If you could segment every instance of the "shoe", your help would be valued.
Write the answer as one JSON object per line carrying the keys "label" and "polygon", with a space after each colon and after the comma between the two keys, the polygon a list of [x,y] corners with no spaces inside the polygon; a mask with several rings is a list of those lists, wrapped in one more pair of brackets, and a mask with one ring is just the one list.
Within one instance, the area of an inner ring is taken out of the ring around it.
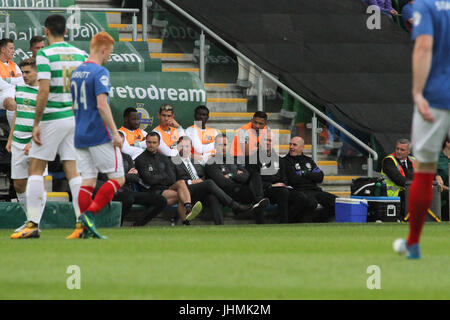
{"label": "shoe", "polygon": [[270,203],[269,199],[267,198],[262,198],[262,199],[257,202],[257,203],[253,205],[252,210],[257,209],[265,209]]}
{"label": "shoe", "polygon": [[418,243],[410,246],[407,245],[407,241],[404,239],[398,239],[394,241],[393,246],[394,251],[398,253],[399,255],[403,255],[407,256],[408,259],[421,259],[420,246]]}
{"label": "shoe", "polygon": [[197,217],[198,215],[202,210],[203,209],[202,204],[200,201],[197,201],[194,205],[190,210],[190,212],[187,212],[186,215],[186,219],[187,221],[191,221]]}
{"label": "shoe", "polygon": [[247,205],[239,203],[235,201],[233,201],[230,206],[230,207],[235,214],[244,213],[248,212],[253,209],[253,206],[251,205]]}
{"label": "shoe", "polygon": [[[25,221],[23,225],[19,227],[15,230],[14,229],[14,233],[15,233],[19,232],[23,230],[27,227],[27,223],[29,222]],[[41,232],[40,228],[39,231],[40,232]]]}
{"label": "shoe", "polygon": [[76,222],[75,230],[70,235],[65,238],[68,239],[79,239],[83,237],[83,233],[85,230],[85,228],[83,226],[81,221],[77,221],[79,222]]}
{"label": "shoe", "polygon": [[34,238],[39,238],[40,236],[40,232],[38,226],[38,225],[33,222],[29,221],[24,229],[18,232],[13,233],[10,237],[11,239],[15,239]]}
{"label": "shoe", "polygon": [[83,223],[84,227],[86,228],[88,232],[92,234],[94,238],[104,239],[108,239],[104,236],[103,236],[96,230],[94,222],[95,218],[94,213],[90,211],[87,211],[82,214],[81,213],[80,219]]}

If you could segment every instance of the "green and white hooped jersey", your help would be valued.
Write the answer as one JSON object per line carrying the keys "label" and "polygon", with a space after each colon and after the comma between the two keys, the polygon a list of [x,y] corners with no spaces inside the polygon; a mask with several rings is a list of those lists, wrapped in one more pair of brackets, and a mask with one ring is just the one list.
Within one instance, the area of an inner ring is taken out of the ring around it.
{"label": "green and white hooped jersey", "polygon": [[16,88],[16,93],[15,98],[17,106],[17,111],[15,123],[14,127],[13,138],[12,144],[20,148],[24,148],[26,144],[30,143],[32,136],[32,132],[35,114],[36,100],[38,92],[39,86],[18,85]]}
{"label": "green and white hooped jersey", "polygon": [[38,80],[50,80],[50,90],[47,104],[41,121],[49,121],[72,117],[74,116],[72,108],[72,96],[70,90],[70,78],[73,71],[88,58],[88,54],[84,51],[79,49],[65,42],[59,42],[53,44],[38,51],[36,58],[38,76]]}

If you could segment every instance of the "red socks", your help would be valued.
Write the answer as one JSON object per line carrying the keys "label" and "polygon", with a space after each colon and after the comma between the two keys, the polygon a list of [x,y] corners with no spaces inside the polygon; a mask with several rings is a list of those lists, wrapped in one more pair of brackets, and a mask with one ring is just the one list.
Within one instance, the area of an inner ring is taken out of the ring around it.
{"label": "red socks", "polygon": [[432,202],[433,191],[432,186],[435,174],[433,173],[420,173],[414,173],[414,178],[409,191],[408,200],[408,205],[410,216],[410,230],[407,242],[408,246],[419,243],[421,232],[424,224],[428,209],[429,209]]}
{"label": "red socks", "polygon": [[79,208],[81,213],[85,212],[92,202],[92,196],[94,188],[89,186],[81,186],[80,189],[78,198],[78,202]]}
{"label": "red socks", "polygon": [[94,201],[91,203],[87,209],[87,211],[90,211],[96,214],[113,199],[114,195],[120,188],[120,184],[114,180],[110,179],[104,184],[101,187],[96,194]]}

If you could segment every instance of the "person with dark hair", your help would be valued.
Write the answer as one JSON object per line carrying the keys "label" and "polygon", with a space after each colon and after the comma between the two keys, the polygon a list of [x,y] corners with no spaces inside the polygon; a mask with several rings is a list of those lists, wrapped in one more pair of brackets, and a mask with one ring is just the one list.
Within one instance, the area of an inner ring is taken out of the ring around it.
{"label": "person with dark hair", "polygon": [[161,142],[158,148],[158,152],[164,155],[169,157],[176,156],[178,152],[176,148],[177,142],[180,137],[185,135],[184,129],[177,122],[174,117],[174,107],[169,104],[163,104],[160,108],[158,113],[158,117],[160,124],[152,130],[155,132],[161,137]]}
{"label": "person with dark hair", "polygon": [[177,147],[179,154],[171,159],[174,166],[177,180],[182,179],[187,183],[192,199],[199,200],[206,204],[212,213],[214,222],[216,225],[220,225],[224,224],[224,221],[221,204],[229,207],[236,213],[248,212],[252,209],[252,205],[242,205],[235,201],[220,188],[217,185],[212,179],[206,179],[204,165],[199,164],[191,157],[192,141],[188,136],[183,136],[178,139]]}
{"label": "person with dark hair", "polygon": [[230,152],[233,156],[244,157],[248,156],[257,150],[258,148],[260,137],[266,132],[270,130],[267,125],[268,117],[266,113],[261,111],[254,112],[254,114],[250,122],[238,129],[236,133],[231,147]]}
{"label": "person with dark hair", "polygon": [[38,51],[43,48],[45,47],[45,39],[41,36],[40,36],[36,35],[38,36],[33,36],[30,41],[30,51],[32,52],[32,56],[35,57],[36,57]]}
{"label": "person with dark hair", "polygon": [[197,159],[201,159],[202,163],[206,163],[207,159],[213,155],[214,155],[214,140],[218,133],[219,134],[218,130],[205,126],[209,118],[209,110],[205,105],[200,105],[195,108],[194,115],[194,124],[186,129],[186,135],[191,138],[194,152],[194,157]]}
{"label": "person with dark hair", "polygon": [[[113,201],[118,201],[122,203],[121,226],[123,225],[124,220],[128,215],[134,203],[135,204],[139,204],[145,207],[143,214],[133,223],[133,226],[143,226],[148,223],[161,212],[163,211],[167,204],[167,200],[162,195],[149,192],[145,192],[139,191],[139,185],[141,182],[138,171],[136,170],[134,162],[128,154],[122,152],[123,165],[125,174],[125,184],[118,190],[114,196]],[[97,180],[103,184],[108,180],[106,174],[99,174],[99,179]],[[125,138],[123,132],[119,131],[119,133],[123,139]]]}
{"label": "person with dark hair", "polygon": [[[38,91],[38,87],[36,63],[35,58],[23,60],[20,64],[21,69],[25,83],[25,85],[17,85],[15,89],[10,89],[13,91],[11,95],[15,95],[15,99],[9,98],[8,104],[12,104],[16,110],[13,118],[12,125],[6,148],[11,154],[11,177],[17,196],[18,201],[26,214],[27,203],[26,198],[26,188],[28,176],[28,170],[29,166],[28,159],[28,155],[31,144],[31,137],[32,121],[30,118],[34,113],[34,108]],[[44,211],[46,200],[46,192],[41,203],[41,211]],[[15,230],[15,232],[19,232],[27,227],[26,221],[25,224]],[[33,236],[37,237],[40,231],[38,229]],[[43,174],[47,176],[47,169]]]}
{"label": "person with dark hair", "polygon": [[29,155],[29,175],[27,185],[27,208],[28,226],[18,238],[37,230],[41,218],[40,209],[42,197],[44,192],[43,173],[49,161],[53,161],[58,153],[60,156],[69,185],[72,197],[72,201],[77,221],[81,214],[78,202],[78,196],[82,180],[78,172],[76,162],[76,154],[74,142],[75,126],[74,109],[71,92],[71,73],[87,59],[87,53],[69,44],[64,41],[65,27],[65,17],[61,15],[50,15],[45,21],[44,32],[49,45],[37,52],[36,62],[38,74],[39,88],[36,104],[32,134],[32,143]]}
{"label": "person with dark hair", "polygon": [[191,195],[184,180],[177,178],[172,163],[169,158],[158,152],[158,148],[160,143],[160,137],[158,133],[154,132],[149,132],[146,138],[147,149],[141,155],[136,158],[135,162],[136,168],[142,181],[140,185],[143,191],[161,195],[167,200],[168,205],[178,204],[177,208],[178,214],[184,225],[189,225],[192,220],[202,211],[202,203],[198,201],[193,205],[191,203]]}
{"label": "person with dark hair", "polygon": [[10,94],[15,85],[24,85],[24,81],[19,66],[12,61],[15,52],[15,48],[13,40],[5,38],[0,40],[0,109],[6,109],[7,119],[10,127],[15,110],[13,106],[9,105],[5,105],[5,101],[8,97],[14,100],[14,92],[11,96]]}
{"label": "person with dark hair", "polygon": [[228,141],[225,134],[220,134],[215,137],[215,155],[209,159],[205,167],[207,178],[212,180],[233,199],[238,202],[252,205],[252,212],[254,213],[256,223],[260,224],[264,223],[263,214],[265,209],[269,204],[269,199],[264,197],[262,182],[259,170],[248,170],[241,164],[237,163],[235,158],[228,156]]}
{"label": "person with dark hair", "polygon": [[140,124],[140,118],[137,109],[132,107],[129,107],[124,110],[123,116],[123,120],[124,124],[119,130],[123,133],[125,137],[124,144],[122,151],[127,154],[131,156],[133,160],[137,158],[146,148],[145,139],[147,132],[139,128]]}

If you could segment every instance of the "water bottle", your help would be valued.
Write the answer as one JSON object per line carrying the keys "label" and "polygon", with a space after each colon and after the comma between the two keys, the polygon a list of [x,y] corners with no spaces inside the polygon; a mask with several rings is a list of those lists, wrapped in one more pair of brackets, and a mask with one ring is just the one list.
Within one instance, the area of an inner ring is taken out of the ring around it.
{"label": "water bottle", "polygon": [[381,194],[381,182],[379,181],[377,181],[375,185],[374,196],[379,197]]}

